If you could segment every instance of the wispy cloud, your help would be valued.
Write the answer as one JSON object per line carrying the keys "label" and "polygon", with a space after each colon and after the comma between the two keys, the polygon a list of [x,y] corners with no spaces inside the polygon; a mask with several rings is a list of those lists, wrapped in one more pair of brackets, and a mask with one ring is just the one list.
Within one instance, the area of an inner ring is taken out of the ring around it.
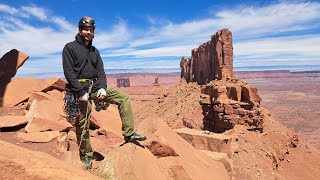
{"label": "wispy cloud", "polygon": [[[119,67],[125,68],[136,67],[148,67],[152,66],[159,67],[178,66],[182,55],[190,56],[192,49],[209,40],[212,34],[223,28],[229,28],[233,33],[235,62],[235,66],[243,66],[247,63],[256,64],[263,62],[269,64],[292,64],[296,62],[310,64],[319,64],[320,52],[317,45],[320,44],[320,2],[298,2],[280,1],[280,2],[262,6],[244,5],[209,12],[205,18],[195,18],[177,23],[169,19],[147,15],[145,19],[146,26],[137,26],[136,23],[132,24],[126,19],[117,18],[116,23],[110,25],[108,29],[100,29],[98,24],[95,36],[94,44],[100,51],[108,68]],[[3,54],[11,49],[16,48],[30,55],[30,63],[25,63],[24,72],[29,68],[33,71],[37,66],[34,62],[49,62],[53,64],[48,71],[61,71],[61,51],[66,43],[73,40],[78,30],[76,22],[69,22],[68,18],[56,15],[53,10],[33,5],[24,5],[20,7],[14,7],[4,4],[0,4],[0,21],[3,25],[0,29],[0,53]],[[48,64],[42,63],[43,67],[48,68]]]}
{"label": "wispy cloud", "polygon": [[53,21],[56,25],[60,26],[59,27],[62,31],[73,32],[77,29],[76,26],[73,25],[69,22],[63,17],[52,17],[51,20],[52,18],[52,23]]}
{"label": "wispy cloud", "polygon": [[183,53],[190,51],[195,46],[186,45],[182,45],[184,46],[174,46],[162,47],[145,49],[141,50],[137,49],[126,49],[112,50],[108,53],[107,54],[103,54],[103,57],[107,57],[122,56],[133,56],[137,58],[165,57],[172,56],[181,57],[182,55],[186,55]]}
{"label": "wispy cloud", "polygon": [[234,45],[234,53],[240,56],[243,55],[248,55],[248,51],[252,55],[260,55],[262,56],[267,55],[272,56],[276,56],[280,54],[288,54],[307,57],[310,56],[315,56],[320,57],[319,45],[320,41],[320,34],[313,34],[315,35],[310,35],[292,36],[286,37],[266,38],[253,40],[245,42],[241,42]]}
{"label": "wispy cloud", "polygon": [[4,4],[0,4],[0,12],[3,12],[11,14],[11,15],[16,14],[19,12],[17,9],[10,6]]}
{"label": "wispy cloud", "polygon": [[319,22],[320,18],[320,6],[319,2],[304,2],[296,3],[284,2],[279,3],[263,7],[241,7],[234,9],[221,11],[216,14],[218,22],[215,22],[221,25],[229,28],[233,30],[237,35],[246,37],[251,36],[260,36],[268,34],[276,34],[280,33],[296,31],[300,31],[308,29],[315,28],[319,28],[319,24],[314,28],[314,22]]}
{"label": "wispy cloud", "polygon": [[46,20],[47,18],[47,14],[46,16],[47,12],[46,12],[47,10],[46,9],[35,6],[22,6],[21,9],[25,12],[41,20]]}
{"label": "wispy cloud", "polygon": [[99,47],[101,49],[113,48],[117,48],[127,44],[128,41],[130,41],[131,33],[130,33],[128,28],[127,25],[124,20],[120,19],[119,19],[117,23],[112,27],[111,31],[98,32],[95,36],[94,42],[95,46]]}

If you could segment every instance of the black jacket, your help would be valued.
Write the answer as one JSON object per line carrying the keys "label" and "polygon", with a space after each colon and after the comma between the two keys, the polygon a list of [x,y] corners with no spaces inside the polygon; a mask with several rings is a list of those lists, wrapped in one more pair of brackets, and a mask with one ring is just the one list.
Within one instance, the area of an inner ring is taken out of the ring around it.
{"label": "black jacket", "polygon": [[92,92],[94,92],[101,88],[106,88],[106,79],[103,62],[100,55],[99,51],[93,46],[91,41],[86,48],[84,41],[79,34],[77,34],[74,41],[69,43],[65,45],[62,55],[63,63],[63,68],[65,77],[68,82],[68,86],[72,91],[76,92],[79,96],[83,96],[88,91],[89,87],[89,83],[79,83],[77,79],[84,79],[82,78],[88,79],[97,78],[99,82],[95,82],[93,88]]}

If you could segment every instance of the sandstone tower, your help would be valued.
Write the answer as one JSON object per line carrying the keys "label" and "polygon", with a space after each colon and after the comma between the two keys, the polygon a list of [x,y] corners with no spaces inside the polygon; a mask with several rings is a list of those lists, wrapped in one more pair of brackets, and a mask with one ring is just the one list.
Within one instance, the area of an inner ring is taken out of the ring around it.
{"label": "sandstone tower", "polygon": [[183,57],[180,63],[181,71],[181,78],[185,78],[189,82],[197,82],[200,86],[216,79],[219,80],[224,80],[234,78],[233,65],[233,56],[232,33],[229,29],[222,29],[212,35],[211,40],[192,50],[191,54],[191,58],[185,59],[187,58]]}

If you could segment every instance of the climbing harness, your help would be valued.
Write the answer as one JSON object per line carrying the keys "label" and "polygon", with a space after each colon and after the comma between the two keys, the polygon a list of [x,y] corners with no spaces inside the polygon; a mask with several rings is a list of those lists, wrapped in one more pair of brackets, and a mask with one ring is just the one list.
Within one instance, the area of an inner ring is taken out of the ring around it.
{"label": "climbing harness", "polygon": [[[76,118],[80,117],[81,113],[80,110],[79,99],[77,95],[69,88],[66,85],[66,89],[64,97],[64,112],[66,113],[68,122],[72,124],[75,124],[76,120]],[[89,103],[91,103],[92,97],[91,95],[93,86],[96,79],[79,79],[78,82],[83,83],[89,82],[89,91],[88,89],[89,98],[86,104],[87,110],[86,108],[85,120],[81,134],[81,136],[78,148],[80,149],[83,140],[84,134],[85,136],[86,131],[89,131],[89,128],[85,128],[87,127],[90,120],[89,107]],[[109,105],[104,99],[100,99],[95,97],[94,100],[95,106],[95,110],[98,111],[102,110],[106,110]]]}

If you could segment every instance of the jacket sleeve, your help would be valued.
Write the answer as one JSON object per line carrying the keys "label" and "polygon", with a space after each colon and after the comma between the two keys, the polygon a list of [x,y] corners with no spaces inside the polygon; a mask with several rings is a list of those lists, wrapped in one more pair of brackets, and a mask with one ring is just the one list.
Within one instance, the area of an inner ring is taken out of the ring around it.
{"label": "jacket sleeve", "polygon": [[80,97],[84,95],[86,92],[78,81],[77,75],[74,69],[74,57],[68,44],[64,47],[62,55],[63,65],[64,74],[66,79],[70,85],[71,90],[77,93]]}
{"label": "jacket sleeve", "polygon": [[101,57],[99,51],[97,51],[98,60],[97,64],[98,76],[98,82],[99,82],[98,86],[99,90],[101,88],[105,88],[106,90],[107,86],[106,75],[104,69],[104,65]]}

